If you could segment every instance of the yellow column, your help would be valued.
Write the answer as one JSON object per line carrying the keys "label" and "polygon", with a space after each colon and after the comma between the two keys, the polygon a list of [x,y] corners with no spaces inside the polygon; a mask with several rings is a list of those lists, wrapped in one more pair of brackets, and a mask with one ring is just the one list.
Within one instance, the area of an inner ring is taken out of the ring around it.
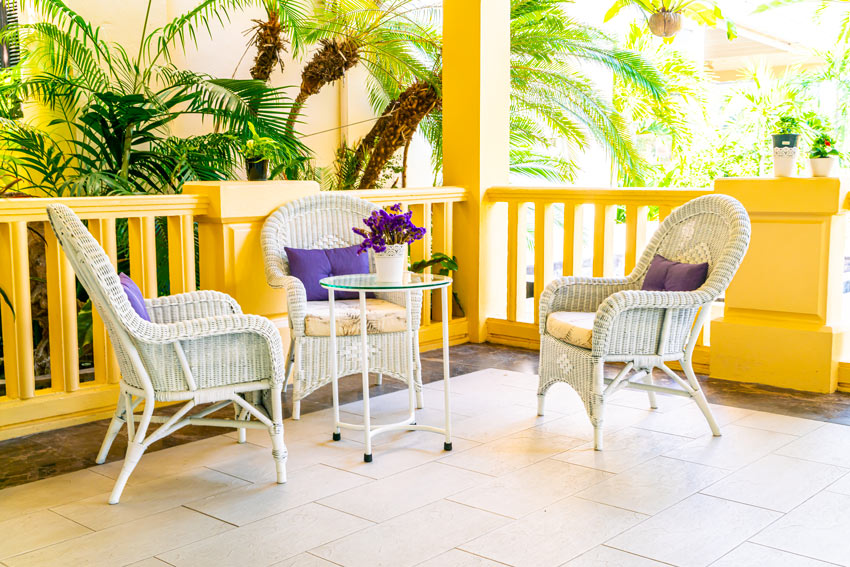
{"label": "yellow column", "polygon": [[711,377],[817,392],[832,392],[836,389],[838,366],[845,336],[841,323],[842,284],[846,219],[844,207],[847,188],[837,179],[823,178],[721,179],[715,182],[715,192],[732,195],[743,203],[750,215],[752,226],[752,238],[747,255],[727,292],[723,317],[711,322]]}
{"label": "yellow column", "polygon": [[284,335],[287,326],[285,293],[281,290],[270,288],[266,282],[261,245],[261,230],[265,219],[281,205],[319,191],[318,183],[303,181],[269,181],[263,182],[224,181],[220,182],[194,182],[184,185],[183,194],[203,194],[209,199],[209,213],[197,218],[199,234],[199,289],[221,290],[235,298],[245,313],[262,315],[273,319]]}
{"label": "yellow column", "polygon": [[488,314],[499,311],[499,290],[505,286],[504,251],[490,246],[492,239],[488,237],[497,219],[482,200],[485,190],[490,186],[507,184],[509,167],[510,55],[510,0],[446,0],[443,5],[443,124],[444,184],[465,187],[469,192],[469,202],[457,205],[454,216],[454,249],[459,265],[455,287],[469,321],[470,340],[477,343],[486,340],[485,320]]}

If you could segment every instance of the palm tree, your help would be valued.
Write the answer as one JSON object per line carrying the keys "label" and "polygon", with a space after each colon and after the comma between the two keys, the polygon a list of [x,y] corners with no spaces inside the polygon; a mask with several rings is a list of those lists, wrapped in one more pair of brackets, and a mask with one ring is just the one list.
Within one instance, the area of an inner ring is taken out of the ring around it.
{"label": "palm tree", "polygon": [[[54,195],[178,191],[185,180],[222,178],[232,174],[239,136],[246,136],[251,122],[261,134],[278,140],[281,148],[280,161],[296,159],[307,151],[285,125],[285,117],[291,105],[282,88],[273,88],[258,80],[219,79],[177,68],[171,60],[171,50],[181,49],[201,31],[211,32],[212,23],[226,19],[228,11],[248,7],[253,0],[204,0],[162,27],[148,29],[152,0],[148,1],[140,42],[134,55],[120,45],[102,40],[100,28],[86,21],[61,0],[33,0],[34,9],[44,17],[41,22],[7,27],[0,35],[0,41],[20,37],[23,66],[32,71],[0,86],[0,97],[15,96],[42,104],[53,115],[49,131],[22,121],[4,120],[1,135],[0,174],[11,181]],[[229,133],[180,138],[169,135],[171,122],[189,114],[212,121],[218,129]]]}

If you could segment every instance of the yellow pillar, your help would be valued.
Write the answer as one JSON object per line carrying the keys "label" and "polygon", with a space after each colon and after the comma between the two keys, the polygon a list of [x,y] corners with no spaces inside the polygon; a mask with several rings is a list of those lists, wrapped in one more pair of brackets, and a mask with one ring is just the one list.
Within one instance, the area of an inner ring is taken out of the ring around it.
{"label": "yellow pillar", "polygon": [[760,383],[779,387],[818,392],[832,392],[836,389],[838,367],[845,335],[841,322],[842,284],[846,219],[844,207],[847,188],[837,178],[785,178],[781,179],[720,179],[715,182],[715,191],[733,196],[743,203],[750,215],[752,226],[752,241],[743,263],[727,291],[723,316],[711,323],[711,376],[723,379]]}
{"label": "yellow pillar", "polygon": [[488,231],[493,230],[493,213],[483,202],[484,191],[490,186],[507,184],[509,167],[510,55],[510,0],[446,0],[443,5],[443,126],[444,184],[467,188],[469,201],[456,207],[453,226],[454,250],[459,262],[455,287],[469,321],[470,340],[477,343],[486,340],[485,322],[487,314],[498,310],[499,282],[505,281],[504,250],[492,249]]}
{"label": "yellow pillar", "polygon": [[184,185],[183,194],[201,194],[207,196],[210,204],[208,214],[197,218],[199,234],[199,288],[222,291],[234,297],[245,313],[265,316],[273,319],[286,340],[287,330],[285,291],[271,288],[266,281],[261,246],[261,229],[266,218],[281,205],[319,191],[318,183],[306,181],[268,181],[264,182],[222,181],[218,182],[191,182]]}

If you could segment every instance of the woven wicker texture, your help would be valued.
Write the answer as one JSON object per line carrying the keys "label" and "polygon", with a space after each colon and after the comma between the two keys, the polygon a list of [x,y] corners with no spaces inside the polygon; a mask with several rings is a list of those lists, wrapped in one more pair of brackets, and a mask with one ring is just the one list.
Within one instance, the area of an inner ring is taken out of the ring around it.
{"label": "woven wicker texture", "polygon": [[[331,381],[329,366],[330,337],[308,337],[305,332],[306,294],[303,284],[290,274],[284,247],[313,249],[342,247],[359,244],[361,238],[352,232],[353,227],[364,227],[362,220],[379,207],[369,202],[349,195],[333,192],[325,192],[288,203],[270,215],[263,227],[261,240],[265,262],[266,276],[269,286],[286,290],[289,321],[292,334],[292,353],[291,377],[293,384],[293,401],[298,401]],[[370,371],[386,374],[407,383],[405,356],[405,332],[388,333],[368,333]],[[361,362],[358,336],[338,337],[339,357],[338,366],[341,376],[359,371]],[[411,309],[413,314],[414,344],[417,354],[414,361],[416,390],[421,394],[421,370],[418,352],[418,331],[421,318],[422,292],[411,292]],[[377,292],[376,297],[403,307],[405,300],[404,292]],[[374,272],[374,258],[370,250],[370,269]]]}
{"label": "woven wicker texture", "polygon": [[[745,209],[738,201],[726,195],[707,195],[693,200],[676,209],[661,224],[651,239],[632,273],[625,278],[564,277],[546,286],[540,300],[539,321],[541,337],[539,396],[544,396],[549,388],[557,382],[566,382],[580,395],[595,426],[600,425],[604,386],[602,366],[606,361],[632,362],[636,370],[651,371],[653,367],[665,368],[664,362],[675,360],[688,366],[687,373],[692,373],[691,358],[698,331],[693,325],[700,309],[707,309],[726,289],[744,257],[750,238],[750,221]],[[671,260],[690,263],[709,262],[708,278],[700,288],[691,292],[641,291],[641,286],[651,261],[657,253]],[[547,333],[546,324],[549,314],[557,311],[596,312],[591,349],[582,349],[565,343]]]}

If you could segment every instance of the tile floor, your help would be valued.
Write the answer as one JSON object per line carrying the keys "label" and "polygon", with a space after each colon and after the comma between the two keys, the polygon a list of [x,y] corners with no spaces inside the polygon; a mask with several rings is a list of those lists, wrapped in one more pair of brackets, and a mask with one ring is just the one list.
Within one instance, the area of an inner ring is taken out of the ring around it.
{"label": "tile floor", "polygon": [[[713,406],[725,436],[714,439],[692,403],[662,396],[659,410],[649,410],[644,395],[626,390],[613,399],[607,414],[606,451],[594,452],[588,441],[591,430],[577,397],[565,386],[552,388],[547,416],[535,416],[535,376],[524,373],[490,368],[454,378],[454,452],[442,452],[442,437],[422,432],[392,432],[376,440],[373,463],[362,463],[363,446],[356,432],[345,432],[341,442],[330,441],[330,410],[320,410],[286,423],[289,483],[274,485],[269,437],[262,431],[249,429],[246,445],[238,445],[232,432],[146,454],[116,507],[105,503],[121,461],[0,490],[0,566],[265,567],[438,567],[555,566],[810,567],[850,564],[850,426],[727,406]],[[373,399],[375,421],[394,419],[405,409],[406,392],[398,391]],[[420,422],[439,421],[442,382],[426,384],[426,409],[420,412]],[[345,420],[356,420],[362,411],[358,401],[342,406]]]}

